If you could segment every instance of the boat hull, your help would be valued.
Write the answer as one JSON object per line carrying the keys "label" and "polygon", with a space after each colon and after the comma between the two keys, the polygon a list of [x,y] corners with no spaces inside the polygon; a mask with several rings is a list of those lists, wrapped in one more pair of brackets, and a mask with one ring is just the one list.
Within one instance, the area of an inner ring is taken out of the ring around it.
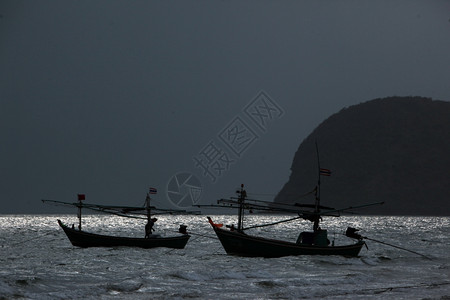
{"label": "boat hull", "polygon": [[223,229],[213,226],[215,232],[227,254],[240,256],[253,257],[264,257],[268,258],[273,257],[294,256],[305,255],[337,255],[351,257],[357,257],[364,243],[363,241],[359,241],[355,244],[343,246],[321,246],[300,244],[289,242],[252,236],[242,233]]}
{"label": "boat hull", "polygon": [[141,238],[121,237],[111,236],[89,233],[71,228],[65,225],[58,219],[58,223],[69,239],[73,246],[84,247],[82,248],[91,247],[120,247],[118,246],[132,247],[149,248],[162,247],[179,249],[183,249],[187,243],[191,235],[186,234],[178,236],[170,237]]}

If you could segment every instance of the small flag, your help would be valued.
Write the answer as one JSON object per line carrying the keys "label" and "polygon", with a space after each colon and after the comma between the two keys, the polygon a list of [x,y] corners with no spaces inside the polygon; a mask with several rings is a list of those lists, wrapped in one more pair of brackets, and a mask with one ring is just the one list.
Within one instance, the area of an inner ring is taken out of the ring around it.
{"label": "small flag", "polygon": [[331,176],[331,170],[323,168],[320,168],[320,175],[325,176]]}
{"label": "small flag", "polygon": [[157,194],[157,189],[155,188],[149,188],[149,193],[152,194]]}
{"label": "small flag", "polygon": [[78,199],[79,201],[84,200],[85,200],[85,194],[78,194]]}

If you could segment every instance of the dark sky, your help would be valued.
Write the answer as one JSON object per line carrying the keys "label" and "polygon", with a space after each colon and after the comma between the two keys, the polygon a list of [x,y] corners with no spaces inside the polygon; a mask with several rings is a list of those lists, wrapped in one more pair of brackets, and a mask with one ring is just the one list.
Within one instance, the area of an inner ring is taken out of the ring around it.
{"label": "dark sky", "polygon": [[415,95],[450,101],[450,1],[444,1],[99,1],[0,1],[0,169],[1,213],[38,213],[53,212],[54,208],[41,203],[41,198],[75,202],[77,193],[86,193],[86,201],[92,203],[127,205],[142,205],[149,186],[159,189],[154,198],[158,205],[186,207],[192,202],[207,204],[219,198],[233,196],[235,188],[244,182],[249,193],[275,195],[288,179],[294,154],[303,139],[326,118],[345,107],[381,97]]}

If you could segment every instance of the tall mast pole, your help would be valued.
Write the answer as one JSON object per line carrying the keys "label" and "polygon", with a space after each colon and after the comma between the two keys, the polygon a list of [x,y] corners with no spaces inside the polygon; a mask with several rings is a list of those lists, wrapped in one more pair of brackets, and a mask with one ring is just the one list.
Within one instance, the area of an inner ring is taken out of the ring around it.
{"label": "tall mast pole", "polygon": [[148,222],[150,222],[151,216],[151,212],[150,201],[151,199],[149,193],[147,193],[146,202],[147,218]]}
{"label": "tall mast pole", "polygon": [[78,214],[79,222],[78,229],[81,231],[81,207],[82,203],[80,199],[79,198],[78,209]]}
{"label": "tall mast pole", "polygon": [[243,188],[244,186],[245,185],[241,184],[241,189],[242,190],[238,191],[239,195],[238,200],[239,204],[238,221],[238,232],[242,232],[243,230],[243,223],[244,205],[244,200],[246,196],[246,192]]}
{"label": "tall mast pole", "polygon": [[85,194],[78,194],[78,213],[79,223],[78,228],[81,232],[82,217],[82,213],[81,215],[82,209],[82,200],[85,200]]}
{"label": "tall mast pole", "polygon": [[318,145],[316,140],[315,143],[316,151],[318,170],[318,182],[316,191],[315,204],[315,211],[314,211],[316,215],[315,216],[313,229],[316,231],[318,230],[319,226],[320,214],[319,216],[320,208],[320,187],[321,183],[320,178],[320,163]]}

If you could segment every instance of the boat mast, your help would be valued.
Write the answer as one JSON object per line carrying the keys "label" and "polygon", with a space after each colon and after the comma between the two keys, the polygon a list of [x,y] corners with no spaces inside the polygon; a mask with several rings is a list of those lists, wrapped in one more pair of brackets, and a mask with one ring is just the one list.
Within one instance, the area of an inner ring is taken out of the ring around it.
{"label": "boat mast", "polygon": [[148,192],[146,198],[146,199],[145,203],[146,202],[147,220],[149,224],[151,217],[151,212],[150,201],[151,199]]}
{"label": "boat mast", "polygon": [[320,163],[318,146],[317,141],[315,141],[316,153],[317,157],[318,173],[318,181],[316,189],[315,201],[315,205],[314,214],[315,212],[314,223],[313,228],[314,232],[318,231],[320,218],[319,212],[320,214],[320,187],[321,183],[320,178]]}
{"label": "boat mast", "polygon": [[244,206],[244,202],[246,195],[246,191],[243,189],[244,185],[245,184],[241,184],[241,190],[236,192],[239,194],[238,201],[239,205],[238,220],[238,232],[242,232],[243,230],[243,224]]}
{"label": "boat mast", "polygon": [[82,215],[81,213],[82,211],[82,200],[85,200],[85,194],[78,194],[78,206],[77,204],[78,209],[78,213],[79,223],[78,228],[81,232]]}

